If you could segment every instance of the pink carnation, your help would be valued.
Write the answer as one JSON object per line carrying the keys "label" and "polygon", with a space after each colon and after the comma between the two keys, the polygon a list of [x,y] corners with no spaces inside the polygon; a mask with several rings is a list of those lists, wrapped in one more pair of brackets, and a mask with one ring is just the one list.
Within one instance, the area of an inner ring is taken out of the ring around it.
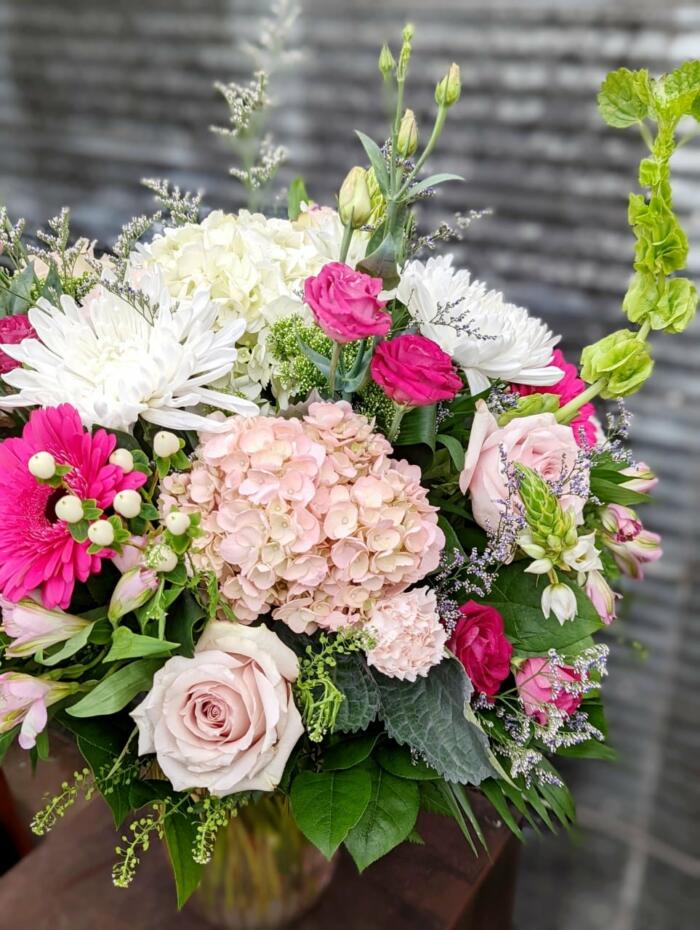
{"label": "pink carnation", "polygon": [[383,280],[356,271],[342,262],[332,262],[325,265],[317,276],[306,278],[304,289],[304,299],[311,309],[317,323],[327,336],[339,343],[344,344],[369,337],[386,335],[391,327],[391,315],[384,310],[385,302],[377,298],[383,287]]}
{"label": "pink carnation", "polygon": [[[562,379],[550,386],[513,384],[513,389],[523,397],[535,393],[551,393],[559,396],[561,407],[577,397],[586,389],[586,384],[579,378],[576,366],[567,362],[561,350],[554,349],[552,364],[563,372]],[[590,403],[585,403],[578,411],[576,416],[569,425],[573,431],[578,444],[593,446],[597,443],[597,432],[595,422],[591,420],[595,413],[595,407]]]}
{"label": "pink carnation", "polygon": [[422,587],[382,599],[371,609],[367,630],[374,640],[374,644],[367,654],[368,664],[387,676],[414,682],[418,676],[423,677],[444,658],[447,634],[440,621],[437,611],[435,592],[428,588]]}
{"label": "pink carnation", "polygon": [[225,432],[203,436],[191,473],[170,475],[163,481],[160,508],[165,515],[174,505],[186,512],[200,511],[203,536],[197,540],[194,555],[197,568],[216,573],[222,594],[241,621],[250,622],[270,611],[298,632],[322,627],[332,629],[362,619],[377,597],[403,590],[437,567],[444,543],[435,508],[429,504],[418,467],[390,459],[391,445],[345,402],[312,404],[305,419],[230,417]]}
{"label": "pink carnation", "polygon": [[[85,582],[90,575],[100,571],[102,559],[114,554],[107,549],[92,555],[88,554],[89,541],[77,542],[70,533],[68,524],[56,517],[54,505],[61,496],[69,492],[84,500],[93,499],[102,510],[110,507],[117,491],[140,488],[147,477],[136,470],[126,475],[121,468],[108,462],[117,439],[100,428],[92,435],[84,430],[77,411],[69,403],[58,406],[34,411],[25,427],[21,438],[9,438],[0,444],[0,592],[11,601],[17,602],[36,588],[41,588],[42,604],[48,608],[69,606],[76,581]],[[51,452],[57,463],[72,466],[63,480],[68,491],[40,483],[28,470],[28,460],[39,451]]]}
{"label": "pink carnation", "polygon": [[21,363],[15,360],[2,351],[2,344],[9,345],[15,345],[28,338],[36,338],[36,332],[29,322],[28,315],[13,315],[0,318],[0,376],[20,366]]}

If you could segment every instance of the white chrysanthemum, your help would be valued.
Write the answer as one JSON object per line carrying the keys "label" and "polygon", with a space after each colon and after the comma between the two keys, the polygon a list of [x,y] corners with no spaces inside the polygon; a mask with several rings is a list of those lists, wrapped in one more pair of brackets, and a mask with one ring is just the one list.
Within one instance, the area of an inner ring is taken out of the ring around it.
{"label": "white chrysanthemum", "polygon": [[233,320],[217,332],[212,328],[218,309],[205,291],[196,292],[190,299],[174,302],[157,279],[141,282],[151,301],[153,318],[102,286],[95,288],[80,307],[71,297],[62,296],[59,309],[43,298],[29,313],[29,319],[38,336],[2,349],[24,365],[2,376],[18,393],[0,397],[0,408],[72,404],[78,411],[85,426],[101,425],[112,429],[129,430],[139,417],[171,429],[216,429],[216,424],[191,410],[201,404],[251,416],[260,412],[253,402],[207,387],[228,373],[238,357],[235,344],[245,329],[244,320]]}
{"label": "white chrysanthemum", "polygon": [[530,316],[525,309],[506,302],[500,292],[487,290],[486,285],[471,278],[469,271],[452,268],[452,255],[429,258],[427,262],[411,261],[404,267],[396,296],[405,304],[424,335],[439,344],[465,372],[473,395],[488,388],[491,379],[543,386],[554,384],[562,377],[560,369],[552,365],[553,349],[559,340],[540,319]]}
{"label": "white chrysanthemum", "polygon": [[208,287],[213,301],[218,305],[218,326],[232,319],[245,319],[246,329],[239,341],[239,356],[226,386],[256,401],[273,376],[274,360],[266,347],[271,323],[293,313],[307,313],[302,299],[303,285],[306,278],[319,272],[325,263],[339,259],[342,230],[337,214],[333,210],[313,209],[302,214],[296,222],[243,211],[235,215],[216,210],[198,224],[190,224],[167,230],[135,254],[132,260],[132,282],[137,283],[142,269],[159,268],[171,295],[178,299],[190,297],[199,287]]}

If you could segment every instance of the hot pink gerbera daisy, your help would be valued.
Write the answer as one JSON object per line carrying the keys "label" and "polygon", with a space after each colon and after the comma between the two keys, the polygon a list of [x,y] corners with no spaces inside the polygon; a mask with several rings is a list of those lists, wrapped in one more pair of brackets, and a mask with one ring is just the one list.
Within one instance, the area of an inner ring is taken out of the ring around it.
{"label": "hot pink gerbera daisy", "polygon": [[89,541],[78,543],[72,536],[66,523],[55,516],[55,502],[67,492],[64,488],[56,489],[40,482],[28,471],[28,461],[36,452],[47,451],[53,455],[57,463],[72,466],[64,481],[71,493],[85,500],[93,499],[102,510],[110,507],[116,493],[122,490],[139,488],[147,477],[137,470],[127,474],[119,467],[108,462],[117,438],[101,429],[92,434],[84,430],[77,410],[68,404],[34,411],[20,438],[9,438],[0,444],[0,592],[14,603],[35,589],[40,588],[44,607],[68,608],[76,581],[84,582],[90,575],[100,571],[102,559],[110,555],[107,549],[96,555],[88,555]]}
{"label": "hot pink gerbera daisy", "polygon": [[[513,384],[512,387],[522,396],[538,393],[550,393],[559,395],[561,407],[565,405],[583,392],[587,386],[578,376],[578,371],[575,365],[567,362],[562,352],[556,348],[553,355],[552,364],[563,371],[562,378],[555,384],[549,386]],[[578,445],[594,446],[597,440],[596,427],[591,418],[595,413],[595,409],[592,403],[586,403],[579,410],[570,424]]]}

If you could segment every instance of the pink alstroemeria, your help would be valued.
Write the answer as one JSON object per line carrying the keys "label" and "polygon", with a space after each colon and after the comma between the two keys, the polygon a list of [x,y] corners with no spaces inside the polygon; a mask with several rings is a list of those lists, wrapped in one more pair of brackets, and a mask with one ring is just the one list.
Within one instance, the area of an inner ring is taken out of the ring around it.
{"label": "pink alstroemeria", "polygon": [[656,561],[662,556],[661,539],[658,534],[646,530],[634,511],[626,506],[615,504],[610,504],[604,508],[601,514],[604,531],[603,540],[612,553],[619,568],[624,574],[640,581],[644,577],[642,565]]}
{"label": "pink alstroemeria", "polygon": [[6,648],[5,655],[14,658],[27,657],[58,643],[64,642],[91,625],[89,621],[57,609],[50,610],[33,600],[26,598],[17,603],[13,603],[0,596],[0,606],[2,610],[2,629],[14,641]]}
{"label": "pink alstroemeria", "polygon": [[35,747],[37,735],[45,729],[48,718],[47,708],[75,691],[78,686],[74,683],[65,683],[13,672],[0,673],[0,733],[6,733],[22,724],[18,741],[23,750]]}
{"label": "pink alstroemeria", "polygon": [[620,471],[622,475],[629,476],[629,480],[625,481],[621,486],[637,492],[645,494],[650,492],[658,482],[658,478],[645,462],[637,462]]}
{"label": "pink alstroemeria", "polygon": [[617,617],[615,603],[620,595],[614,592],[600,571],[596,570],[588,572],[586,576],[585,591],[602,620],[607,625],[611,624]]}
{"label": "pink alstroemeria", "polygon": [[108,618],[112,623],[128,613],[137,609],[147,603],[159,586],[159,579],[156,572],[142,566],[137,566],[125,572],[115,586],[108,609]]}

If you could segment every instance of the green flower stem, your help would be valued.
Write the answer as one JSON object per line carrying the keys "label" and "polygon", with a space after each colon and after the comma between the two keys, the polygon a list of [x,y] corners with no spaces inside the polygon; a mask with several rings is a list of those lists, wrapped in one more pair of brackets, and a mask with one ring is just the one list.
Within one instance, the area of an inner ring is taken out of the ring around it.
{"label": "green flower stem", "polygon": [[397,405],[395,409],[391,424],[390,425],[387,438],[392,442],[398,437],[402,420],[405,414],[410,408],[404,405]]}
{"label": "green flower stem", "polygon": [[448,107],[443,104],[439,106],[432,132],[424,150],[413,169],[407,177],[403,185],[395,196],[398,201],[405,195],[412,182],[432,152],[436,145],[442,132],[447,115]]}
{"label": "green flower stem", "polygon": [[651,323],[647,320],[643,322],[637,335],[637,339],[641,342],[645,342],[648,336],[651,329]]}
{"label": "green flower stem", "polygon": [[554,415],[558,423],[567,423],[574,419],[575,415],[582,406],[595,398],[603,389],[607,382],[607,378],[600,378],[591,385],[579,395],[557,411]]}
{"label": "green flower stem", "polygon": [[329,390],[331,399],[333,399],[335,395],[335,391],[336,373],[342,348],[341,344],[336,342],[333,347],[330,363],[328,378]]}
{"label": "green flower stem", "polygon": [[344,227],[344,230],[341,245],[339,262],[345,263],[347,258],[352,239],[354,233],[354,229],[351,222],[348,225]]}

